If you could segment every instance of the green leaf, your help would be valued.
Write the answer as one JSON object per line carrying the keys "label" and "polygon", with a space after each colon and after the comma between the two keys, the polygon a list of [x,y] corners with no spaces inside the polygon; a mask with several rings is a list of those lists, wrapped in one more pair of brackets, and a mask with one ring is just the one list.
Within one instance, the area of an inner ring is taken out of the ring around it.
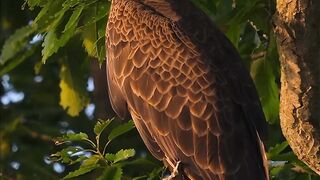
{"label": "green leaf", "polygon": [[162,173],[163,173],[164,169],[163,167],[158,167],[160,168],[156,168],[153,170],[152,171],[149,175],[147,179],[147,180],[151,180],[162,179],[160,178]]}
{"label": "green leaf", "polygon": [[59,137],[54,140],[56,145],[60,144],[70,141],[80,141],[88,139],[88,135],[85,133],[79,132],[81,133],[76,134],[74,133],[70,133],[66,134],[61,137]]}
{"label": "green leaf", "polygon": [[254,62],[251,67],[252,69],[252,75],[256,85],[259,95],[260,99],[266,118],[268,122],[273,123],[278,119],[279,105],[279,92],[275,77],[272,73],[272,68],[273,68],[269,63],[267,59],[259,59]]}
{"label": "green leaf", "polygon": [[68,175],[63,178],[64,179],[68,179],[80,176],[81,175],[85,174],[95,169],[100,167],[100,165],[98,163],[99,159],[100,159],[98,155],[94,155],[89,158],[84,160],[79,169],[69,173]]}
{"label": "green leaf", "polygon": [[85,49],[89,56],[93,57],[97,57],[97,47],[95,46],[96,36],[96,32],[95,34],[96,28],[95,24],[91,24],[90,26],[87,26],[83,28],[82,36],[83,40],[83,45]]}
{"label": "green leaf", "polygon": [[112,122],[112,118],[111,120],[105,120],[107,121],[103,120],[98,120],[98,121],[95,126],[94,128],[94,132],[96,135],[100,135],[105,128]]}
{"label": "green leaf", "polygon": [[100,159],[100,156],[98,155],[94,155],[89,158],[83,161],[82,165],[80,166],[88,166],[92,165],[97,164]]}
{"label": "green leaf", "polygon": [[12,70],[27,59],[34,54],[36,50],[39,47],[37,46],[32,46],[30,49],[26,50],[23,54],[19,55],[11,60],[9,62],[2,66],[0,66],[0,76],[1,76],[7,73]]}
{"label": "green leaf", "polygon": [[286,141],[282,142],[281,144],[277,144],[275,147],[271,147],[268,153],[268,158],[271,158],[273,156],[279,155],[280,153],[288,147],[288,142]]}
{"label": "green leaf", "polygon": [[242,23],[240,24],[233,24],[231,25],[226,33],[226,34],[228,38],[238,50],[239,40],[240,42],[240,36],[244,29],[246,23]]}
{"label": "green leaf", "polygon": [[84,166],[80,166],[80,168],[79,169],[69,173],[68,175],[63,178],[64,179],[68,179],[80,176],[81,175],[88,173],[95,169],[99,168],[101,166],[98,164],[91,164],[93,165]]}
{"label": "green leaf", "polygon": [[42,62],[45,63],[48,58],[55,53],[62,47],[65,46],[69,39],[75,35],[75,29],[77,26],[81,14],[83,10],[83,6],[80,6],[74,10],[67,23],[60,37],[59,38],[57,34],[61,32],[57,32],[58,26],[61,22],[63,17],[64,17],[66,10],[66,9],[61,10],[51,29],[50,29],[48,33],[45,37],[43,44],[43,49],[42,53],[43,55]]}
{"label": "green leaf", "polygon": [[27,25],[15,31],[15,33],[8,38],[5,43],[2,49],[0,57],[0,64],[2,65],[12,58],[14,57],[25,48],[28,43],[28,42],[30,35],[34,33],[35,32],[35,28],[33,26]]}
{"label": "green leaf", "polygon": [[59,85],[61,89],[60,96],[60,104],[63,108],[67,110],[68,114],[71,116],[77,116],[82,109],[84,109],[84,107],[88,105],[89,101],[89,99],[86,90],[86,86],[85,82],[83,82],[78,78],[81,76],[80,72],[71,71],[68,64],[66,62],[62,65],[60,75],[61,80]]}
{"label": "green leaf", "polygon": [[42,55],[42,62],[45,63],[48,58],[53,54],[57,52],[60,47],[64,45],[58,40],[57,33],[56,31],[57,27],[60,23],[66,11],[66,9],[63,9],[57,13],[52,25],[46,36],[44,37],[44,41],[42,45],[43,46]]}
{"label": "green leaf", "polygon": [[123,172],[121,167],[115,166],[109,166],[103,171],[102,175],[96,180],[121,180]]}
{"label": "green leaf", "polygon": [[72,162],[69,163],[69,165],[71,165],[81,162],[85,161],[85,160],[89,158],[82,154],[80,155],[79,155],[77,159],[72,161]]}
{"label": "green leaf", "polygon": [[62,6],[64,7],[71,8],[81,4],[83,0],[68,0],[64,2]]}
{"label": "green leaf", "polygon": [[68,8],[72,8],[76,6],[83,6],[83,7],[87,6],[91,4],[96,4],[98,0],[68,0],[64,2],[62,6]]}
{"label": "green leaf", "polygon": [[111,141],[117,137],[133,129],[134,127],[134,123],[131,119],[130,121],[124,124],[118,126],[112,130],[108,137],[108,140]]}
{"label": "green leaf", "polygon": [[[270,31],[272,23],[269,22],[272,20],[272,14],[270,14],[270,10],[266,7],[267,5],[260,2],[259,2],[255,8],[254,9],[253,15],[249,17],[250,19],[255,25],[258,29],[264,31],[262,32],[267,33]],[[269,2],[272,3],[274,2]],[[268,5],[271,6],[273,5]]]}
{"label": "green leaf", "polygon": [[105,37],[105,32],[106,24],[102,21],[100,21],[96,24],[98,24],[98,38],[95,43],[95,45],[97,48],[97,56],[99,57],[97,57],[100,64],[101,65],[105,59],[106,58]]}
{"label": "green leaf", "polygon": [[[92,4],[87,8],[86,9],[84,12],[83,26],[88,26],[93,24],[107,17],[110,7],[110,2],[108,1],[99,1],[99,2]],[[82,27],[81,27],[79,28],[84,28]]]}
{"label": "green leaf", "polygon": [[82,31],[83,44],[87,53],[91,56],[99,59],[100,64],[105,58],[105,33],[106,23],[107,19],[106,18],[110,7],[110,3],[104,1],[100,1],[92,5],[87,9],[84,12],[84,25],[78,29]]}
{"label": "green leaf", "polygon": [[250,23],[246,23],[246,25],[243,34],[241,35],[241,39],[239,43],[239,49],[238,47],[239,53],[240,53],[243,60],[249,64],[253,61],[252,56],[253,53],[261,52],[266,50],[264,45],[262,44],[259,36],[256,30]]}
{"label": "green leaf", "polygon": [[62,16],[60,15],[63,15],[67,9],[63,8],[62,7],[62,3],[66,0],[51,0],[47,2],[38,14],[36,18],[35,18],[33,22],[33,26],[36,27],[38,32],[41,33],[45,33],[53,29],[59,24],[60,24],[60,20],[62,20]]}
{"label": "green leaf", "polygon": [[111,162],[113,162],[115,159],[115,154],[109,153],[108,152],[105,156],[105,159]]}
{"label": "green leaf", "polygon": [[71,158],[72,155],[78,152],[82,151],[82,149],[77,147],[69,146],[71,147],[68,147],[56,153],[51,155],[50,158],[53,161],[60,161],[64,163],[71,163],[73,160]]}
{"label": "green leaf", "polygon": [[116,162],[122,161],[134,156],[135,154],[135,150],[133,149],[126,149],[124,150],[122,149],[115,154],[111,154],[109,153],[105,155],[105,158],[109,161],[113,162],[114,163],[118,163]]}
{"label": "green leaf", "polygon": [[32,11],[35,6],[39,6],[43,4],[44,2],[44,0],[26,0],[27,3],[30,9],[31,9]]}
{"label": "green leaf", "polygon": [[[84,8],[83,6],[80,6],[78,7],[74,10],[65,27],[64,32],[64,36],[67,33],[72,33],[70,32],[74,33],[74,31],[78,23],[79,19],[80,16]],[[69,34],[68,36],[70,36]]]}
{"label": "green leaf", "polygon": [[279,66],[276,61],[278,61],[277,52],[274,37],[273,39],[271,34],[270,44],[267,51],[267,57],[256,60],[251,64],[251,74],[254,80],[260,99],[267,121],[272,124],[278,121],[279,113],[279,106],[280,102],[279,97],[279,88],[276,82],[276,77],[279,77],[278,73],[276,69],[279,69]]}
{"label": "green leaf", "polygon": [[286,165],[284,166],[273,168],[270,170],[270,177],[274,177],[272,179],[289,180],[293,180],[295,179],[295,175],[291,169],[292,167],[292,165]]}

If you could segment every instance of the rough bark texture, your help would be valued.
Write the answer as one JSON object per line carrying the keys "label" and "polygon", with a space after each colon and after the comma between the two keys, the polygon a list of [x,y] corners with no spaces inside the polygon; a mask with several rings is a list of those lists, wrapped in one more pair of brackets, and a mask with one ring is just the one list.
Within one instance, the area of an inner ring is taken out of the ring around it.
{"label": "rough bark texture", "polygon": [[281,94],[280,113],[281,127],[284,135],[288,141],[295,154],[311,168],[317,173],[320,174],[320,112],[320,41],[320,0],[277,0],[276,28],[275,29],[280,57],[281,65]]}

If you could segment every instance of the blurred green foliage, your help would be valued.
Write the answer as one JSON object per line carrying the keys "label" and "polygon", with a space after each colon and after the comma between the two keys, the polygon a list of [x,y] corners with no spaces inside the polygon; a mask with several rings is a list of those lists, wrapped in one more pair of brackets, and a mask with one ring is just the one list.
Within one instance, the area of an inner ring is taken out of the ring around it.
{"label": "blurred green foliage", "polygon": [[[113,177],[128,179],[139,176],[142,180],[151,177],[157,177],[162,172],[161,163],[152,158],[141,141],[136,130],[128,131],[132,126],[127,124],[123,126],[113,126],[99,121],[97,125],[93,120],[95,103],[93,99],[95,95],[91,76],[95,73],[90,67],[91,61],[97,61],[102,65],[105,55],[105,28],[110,4],[109,0],[1,0],[0,39],[1,52],[0,59],[0,74],[1,78],[0,91],[1,101],[0,118],[0,179],[58,179],[62,177],[76,176],[88,171],[83,179],[97,178],[102,175],[106,179]],[[271,179],[278,180],[289,180],[320,179],[315,174],[296,158],[282,136],[279,124],[279,66],[278,55],[272,27],[272,16],[275,11],[275,0],[193,0],[202,10],[206,12],[237,48],[251,73],[256,85],[269,125],[269,139],[267,143],[268,157],[271,161],[270,172]],[[90,145],[97,146],[97,142],[110,144],[107,156],[103,151],[102,155],[110,164],[101,168],[98,162],[100,157],[99,153],[84,154],[78,153],[79,149],[86,147],[86,143],[74,143],[75,140],[89,140],[93,137],[100,137],[99,141]],[[59,151],[60,147],[56,147],[53,142],[54,137],[65,135],[60,141],[71,141],[65,149]],[[134,155],[134,158],[121,168],[115,164]],[[55,156],[63,162],[71,165],[67,165],[49,158],[56,150],[60,152]],[[110,134],[104,134],[103,129],[110,127]],[[100,172],[90,171],[99,167]],[[78,155],[71,157],[69,151]],[[139,170],[137,175],[137,166]]]}

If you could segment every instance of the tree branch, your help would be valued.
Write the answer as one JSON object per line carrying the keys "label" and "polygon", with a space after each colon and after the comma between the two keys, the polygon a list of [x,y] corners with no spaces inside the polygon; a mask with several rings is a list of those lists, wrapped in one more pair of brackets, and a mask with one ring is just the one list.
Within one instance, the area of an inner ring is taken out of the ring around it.
{"label": "tree branch", "polygon": [[300,160],[304,161],[307,165],[317,173],[320,174],[320,91],[319,87],[320,83],[320,25],[319,21],[320,17],[320,0],[293,0],[289,1],[277,0],[277,13],[275,17],[276,24],[275,31],[277,38],[277,42],[281,64],[281,90],[280,113],[280,121],[282,130],[291,147]]}

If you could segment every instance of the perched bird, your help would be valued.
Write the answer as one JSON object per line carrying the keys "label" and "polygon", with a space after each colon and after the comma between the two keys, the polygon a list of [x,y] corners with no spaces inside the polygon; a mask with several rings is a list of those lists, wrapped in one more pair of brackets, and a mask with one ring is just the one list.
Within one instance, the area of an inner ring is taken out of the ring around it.
{"label": "perched bird", "polygon": [[268,179],[268,173],[264,147],[262,141],[266,135],[266,123],[254,84],[239,55],[228,39],[218,29],[206,15],[188,0],[112,0],[106,32],[107,70],[109,97],[113,108],[120,118],[124,118],[130,114],[141,137],[153,156],[162,161],[172,173],[168,178],[175,179],[220,180],[263,180]]}

